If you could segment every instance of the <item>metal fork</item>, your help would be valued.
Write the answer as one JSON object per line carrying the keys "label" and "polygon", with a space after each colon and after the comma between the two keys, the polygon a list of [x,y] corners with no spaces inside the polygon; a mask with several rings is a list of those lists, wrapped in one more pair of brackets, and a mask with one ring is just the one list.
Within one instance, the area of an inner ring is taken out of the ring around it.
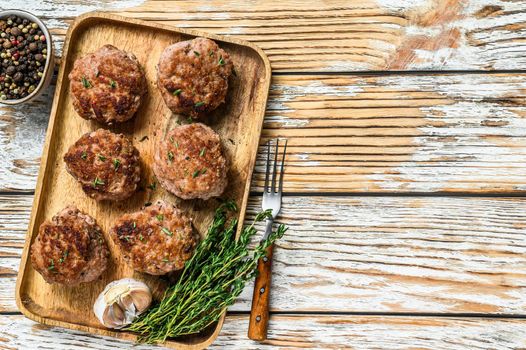
{"label": "metal fork", "polygon": [[[273,245],[267,249],[265,257],[258,262],[258,275],[255,281],[252,303],[248,335],[250,339],[261,341],[266,339],[268,326],[271,273],[273,249]],[[284,165],[286,153],[287,140],[285,140],[279,173],[278,172],[279,139],[275,139],[275,143],[274,158],[271,167],[271,140],[267,144],[267,154],[265,180],[264,190],[262,204],[262,210],[272,210],[272,217],[267,219],[264,239],[268,237],[272,231],[273,222],[279,213],[281,208],[281,203],[283,183]]]}

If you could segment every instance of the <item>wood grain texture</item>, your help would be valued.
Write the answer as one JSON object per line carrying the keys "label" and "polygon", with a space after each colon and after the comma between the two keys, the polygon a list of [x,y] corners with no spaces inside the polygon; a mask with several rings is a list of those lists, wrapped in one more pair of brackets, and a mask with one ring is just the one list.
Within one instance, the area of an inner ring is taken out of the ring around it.
{"label": "wood grain texture", "polygon": [[[230,80],[228,99],[223,107],[214,112],[206,122],[223,139],[223,153],[229,165],[229,181],[225,191],[238,205],[237,219],[243,223],[252,175],[270,82],[270,65],[265,55],[250,43],[191,31],[175,30],[171,27],[148,23],[106,13],[97,13],[77,18],[67,37],[54,100],[36,188],[35,199],[28,230],[30,234],[24,247],[17,281],[16,294],[17,306],[24,315],[34,320],[48,325],[65,327],[132,340],[136,336],[128,332],[112,332],[102,326],[91,311],[98,295],[109,282],[126,277],[134,277],[147,282],[154,294],[165,282],[153,276],[136,274],[112,243],[107,233],[115,220],[123,214],[139,210],[146,203],[162,199],[178,204],[193,221],[193,227],[204,237],[218,205],[217,201],[182,201],[161,188],[139,191],[132,197],[119,203],[97,202],[84,193],[77,182],[66,171],[63,159],[64,153],[79,137],[100,127],[94,122],[81,119],[74,110],[71,102],[68,75],[77,59],[94,51],[103,45],[110,44],[129,52],[134,52],[145,71],[149,91],[133,120],[112,127],[112,131],[125,134],[133,141],[141,156],[141,168],[142,188],[156,181],[151,168],[155,146],[166,133],[187,117],[172,114],[166,106],[159,91],[151,87],[155,85],[159,57],[164,49],[175,42],[192,39],[198,36],[211,38],[228,51],[239,75]],[[105,234],[112,257],[111,265],[97,281],[74,288],[47,284],[28,262],[28,252],[42,222],[70,204],[95,218]],[[198,334],[165,341],[166,346],[178,349],[202,349],[210,344],[221,329],[223,318]]]}
{"label": "wood grain texture", "polygon": [[[284,188],[286,192],[402,192],[409,193],[432,192],[522,193],[526,188],[526,99],[526,74],[401,74],[383,76],[275,76],[272,82],[261,143],[272,137],[288,137],[289,144]],[[31,191],[34,187],[43,135],[46,107],[34,104],[24,108],[0,110],[4,125],[0,133],[6,144],[0,143],[0,154],[2,158],[0,191]],[[261,191],[264,177],[264,152],[260,152],[252,191]]]}
{"label": "wood grain texture", "polygon": [[[280,349],[389,349],[396,350],[415,349],[438,350],[480,350],[493,349],[500,350],[523,349],[526,345],[524,337],[524,319],[509,319],[424,317],[340,316],[303,315],[301,316],[272,316],[270,320],[269,337],[267,341],[260,343],[249,340],[241,330],[248,327],[248,315],[228,316],[222,332],[210,349],[244,349],[249,350]],[[126,342],[116,342],[111,338],[91,335],[81,332],[43,326],[17,315],[9,315],[0,319],[0,349],[39,349],[74,350],[91,349],[95,350],[112,349],[130,349],[133,344]],[[136,350],[159,349],[159,347],[141,346],[133,346]]]}
{"label": "wood grain texture", "polygon": [[[285,178],[285,191],[290,192],[513,192],[522,192],[525,188],[526,132],[524,96],[526,84],[526,75],[518,74],[446,74],[442,75],[335,76],[286,76],[274,78],[262,141],[271,137],[287,137],[289,141],[289,153]],[[254,189],[260,190],[264,177],[264,160],[260,158],[256,169],[257,179]]]}
{"label": "wood grain texture", "polygon": [[[526,227],[525,200],[521,198],[375,197],[290,197],[286,196],[278,221],[289,225],[290,229],[275,248],[273,259],[273,281],[270,305],[271,311],[379,312],[524,314],[526,306],[526,293],[524,282],[526,275],[526,239],[523,232]],[[2,216],[0,270],[5,272],[0,279],[4,288],[0,289],[0,311],[16,312],[13,299],[14,281],[24,240],[31,201],[31,196],[1,196],[0,201],[0,212]],[[230,310],[245,312],[250,311],[253,285],[249,284],[238,301]],[[251,198],[246,220],[251,220],[260,207],[259,198]]]}
{"label": "wood grain texture", "polygon": [[266,256],[262,258],[258,261],[257,269],[258,273],[253,284],[252,304],[250,314],[250,319],[248,331],[248,337],[253,340],[261,341],[266,339],[267,336],[269,317],[270,297],[272,281],[272,261],[274,245],[270,245],[266,250]]}
{"label": "wood grain texture", "polygon": [[[433,192],[437,191],[520,192],[524,191],[524,76],[474,79],[462,74],[414,78],[395,75],[380,78],[362,75],[275,77],[265,125],[265,137],[286,136],[296,142],[288,167],[292,171],[286,180],[287,192],[336,192],[338,182],[346,192]],[[286,197],[286,216],[281,220],[293,226],[277,249],[272,305],[274,311],[326,311],[357,310],[387,312],[394,311],[524,313],[524,229],[523,200],[519,198],[408,198],[329,196],[309,199]],[[249,39],[264,49],[278,72],[311,72],[383,70],[477,70],[525,69],[526,3],[519,1],[484,0],[332,1],[205,1],[112,1],[0,0],[0,8],[23,8],[44,17],[54,36],[59,56],[67,26],[81,13],[102,8],[126,14],[124,15]],[[525,349],[524,320],[474,318],[318,316],[275,316],[271,317],[269,340],[261,345],[245,339],[249,316],[230,316],[214,347],[253,349],[278,348],[503,349]],[[39,103],[20,109],[0,108],[0,192],[33,192],[54,87]],[[19,315],[0,315],[0,348],[128,349],[129,343],[36,324]],[[0,312],[14,312],[14,282],[28,221],[31,196],[0,195]],[[249,309],[252,290],[248,288],[232,310],[245,311]],[[251,216],[259,207],[258,199],[250,200]],[[368,88],[352,100],[355,86]],[[252,190],[261,190],[258,177]]]}
{"label": "wood grain texture", "polygon": [[268,0],[255,3],[241,0],[187,1],[148,1],[142,4],[140,0],[79,2],[57,5],[54,1],[42,0],[27,2],[15,0],[20,6],[44,17],[56,37],[59,50],[66,26],[80,13],[102,7],[135,18],[158,21],[181,27],[192,28],[225,35],[231,35],[254,42],[267,52],[275,71],[331,71],[456,69],[526,69],[526,59],[522,53],[525,48],[524,36],[526,32],[526,3],[519,1],[482,0],[410,0],[406,1],[368,0],[356,2],[337,0],[326,3],[314,0],[304,1],[292,0],[278,2]]}

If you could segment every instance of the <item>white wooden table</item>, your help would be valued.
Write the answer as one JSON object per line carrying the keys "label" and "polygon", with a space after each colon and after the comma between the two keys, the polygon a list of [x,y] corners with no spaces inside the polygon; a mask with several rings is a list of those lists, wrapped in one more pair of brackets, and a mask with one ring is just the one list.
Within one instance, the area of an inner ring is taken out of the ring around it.
{"label": "white wooden table", "polygon": [[[0,0],[0,8],[24,8],[44,18],[54,34],[58,55],[68,24],[79,14],[93,10],[106,10],[128,16],[244,38],[262,47],[271,60],[274,73],[262,141],[278,136],[290,139],[283,210],[280,220],[291,227],[275,251],[269,340],[262,345],[246,339],[251,291],[249,287],[229,312],[224,328],[213,347],[235,349],[293,348],[478,349],[526,349],[526,39],[526,2],[519,0],[442,0],[226,1],[56,0]],[[20,315],[14,301],[14,290],[53,93],[53,86],[31,106],[0,108],[0,349],[128,349],[131,343],[36,324]],[[262,158],[256,169],[249,212],[253,216],[261,202]]]}

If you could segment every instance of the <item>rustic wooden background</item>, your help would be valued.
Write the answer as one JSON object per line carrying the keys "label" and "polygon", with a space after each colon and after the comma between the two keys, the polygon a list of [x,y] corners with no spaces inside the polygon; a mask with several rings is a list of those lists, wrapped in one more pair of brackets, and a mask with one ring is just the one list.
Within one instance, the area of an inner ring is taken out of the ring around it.
{"label": "rustic wooden background", "polygon": [[[280,220],[291,227],[276,249],[269,340],[262,345],[246,339],[251,292],[249,287],[230,312],[221,334],[213,347],[260,349],[271,347],[339,348],[526,349],[526,201],[526,2],[519,0],[479,0],[241,1],[41,0],[0,0],[0,8],[22,8],[43,17],[54,34],[58,57],[68,24],[80,13],[101,9],[127,16],[238,37],[258,44],[269,56],[274,72],[262,141],[272,137],[288,137],[290,147],[285,184],[286,195]],[[0,349],[128,349],[131,343],[36,324],[20,315],[14,301],[15,280],[25,236],[54,87],[52,86],[36,103],[21,107],[0,107]],[[253,216],[260,206],[262,163],[259,159],[248,216]]]}

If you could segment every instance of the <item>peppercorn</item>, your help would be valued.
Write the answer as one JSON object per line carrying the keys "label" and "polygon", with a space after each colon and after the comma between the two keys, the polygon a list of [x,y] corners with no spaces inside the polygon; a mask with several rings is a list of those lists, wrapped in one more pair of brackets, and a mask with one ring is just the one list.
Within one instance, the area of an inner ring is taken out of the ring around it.
{"label": "peppercorn", "polygon": [[46,38],[42,31],[37,24],[26,18],[13,15],[4,18],[0,18],[0,99],[20,99],[35,91],[44,74],[45,64],[47,57],[47,51]]}
{"label": "peppercorn", "polygon": [[15,82],[19,82],[23,80],[23,78],[24,78],[22,73],[20,72],[18,72],[14,74],[13,79]]}

